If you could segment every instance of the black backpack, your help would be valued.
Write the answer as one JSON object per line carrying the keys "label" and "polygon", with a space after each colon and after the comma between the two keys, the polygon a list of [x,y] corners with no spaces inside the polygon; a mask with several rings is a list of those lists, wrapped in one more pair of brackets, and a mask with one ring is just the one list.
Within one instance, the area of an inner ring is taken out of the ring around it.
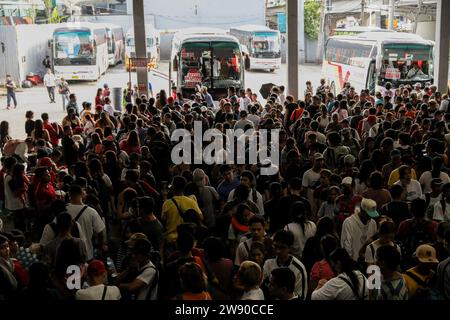
{"label": "black backpack", "polygon": [[[89,206],[87,205],[85,205],[80,211],[75,218],[74,220],[73,218],[73,223],[72,227],[71,232],[72,237],[79,238],[80,238],[80,233],[77,222],[84,212]],[[58,235],[58,231],[56,222],[51,222],[49,225],[51,228],[54,234],[54,238],[55,237]]]}

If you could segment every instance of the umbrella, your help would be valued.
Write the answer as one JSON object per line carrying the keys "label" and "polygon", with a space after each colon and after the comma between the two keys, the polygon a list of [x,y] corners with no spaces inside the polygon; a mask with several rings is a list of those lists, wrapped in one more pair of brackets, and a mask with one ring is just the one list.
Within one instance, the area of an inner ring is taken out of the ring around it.
{"label": "umbrella", "polygon": [[276,85],[272,83],[267,83],[262,85],[259,91],[263,98],[266,99],[269,97],[271,90]]}

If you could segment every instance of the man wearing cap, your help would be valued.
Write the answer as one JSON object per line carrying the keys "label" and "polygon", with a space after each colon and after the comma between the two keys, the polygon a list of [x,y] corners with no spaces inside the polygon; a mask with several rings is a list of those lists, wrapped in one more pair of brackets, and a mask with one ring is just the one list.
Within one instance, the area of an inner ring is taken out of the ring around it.
{"label": "man wearing cap", "polygon": [[422,245],[418,246],[415,252],[415,258],[417,262],[416,266],[406,271],[403,276],[407,286],[408,290],[409,299],[411,300],[423,298],[428,293],[426,292],[434,286],[433,279],[435,277],[435,273],[433,270],[439,262],[436,257],[436,251],[432,246],[427,244]]}
{"label": "man wearing cap", "polygon": [[[136,300],[156,300],[157,298],[159,273],[150,259],[152,248],[151,243],[146,239],[137,239],[130,243],[132,247],[131,248],[133,265],[121,273],[117,278],[117,283],[120,290],[127,295],[131,295],[131,299]],[[126,281],[126,278],[133,274],[131,281]]]}
{"label": "man wearing cap", "polygon": [[105,266],[103,262],[99,260],[92,260],[89,264],[87,268],[87,280],[89,287],[85,289],[81,289],[76,292],[75,297],[76,300],[120,300],[121,296],[119,288],[115,286],[110,286],[106,285],[107,281],[107,276],[108,274]]}
{"label": "man wearing cap", "polygon": [[359,213],[357,209],[351,216],[344,220],[342,228],[341,239],[341,246],[346,249],[350,256],[356,261],[358,260],[361,248],[366,242],[370,238],[377,232],[377,224],[374,219],[378,218],[379,214],[377,211],[377,203],[371,199],[363,198],[361,202]]}
{"label": "man wearing cap", "polygon": [[314,204],[314,189],[318,186],[320,178],[320,173],[322,169],[324,162],[324,156],[320,153],[314,153],[312,160],[313,164],[311,169],[307,170],[304,174],[302,180],[302,186],[306,192],[307,198],[309,202],[312,206],[312,212],[315,213],[317,209]]}

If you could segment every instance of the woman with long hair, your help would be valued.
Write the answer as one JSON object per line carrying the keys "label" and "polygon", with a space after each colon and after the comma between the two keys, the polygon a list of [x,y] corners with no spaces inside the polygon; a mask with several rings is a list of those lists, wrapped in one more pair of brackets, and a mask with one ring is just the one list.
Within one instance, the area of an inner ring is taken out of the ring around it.
{"label": "woman with long hair", "polygon": [[25,124],[25,131],[27,135],[27,137],[31,137],[31,134],[34,129],[35,121],[33,120],[34,116],[34,112],[30,110],[28,111],[27,111],[25,115],[26,119]]}
{"label": "woman with long hair", "polygon": [[311,294],[315,290],[320,280],[324,279],[328,280],[332,279],[335,275],[331,265],[330,256],[333,251],[339,246],[338,239],[331,235],[328,234],[323,236],[320,240],[320,248],[323,258],[315,263],[312,268],[310,274],[310,283],[308,287]]}
{"label": "woman with long hair", "polygon": [[359,157],[359,162],[361,163],[365,160],[366,160],[370,159],[374,150],[376,149],[375,144],[375,138],[371,137],[367,137],[364,142],[364,146],[359,153],[358,159]]}
{"label": "woman with long hair", "polygon": [[304,203],[300,201],[295,201],[291,206],[291,215],[293,218],[293,222],[288,224],[284,228],[284,230],[291,231],[294,235],[294,243],[291,248],[291,253],[295,256],[300,259],[302,255],[305,244],[307,240],[315,235],[317,229],[315,223],[307,219],[307,213],[305,209]]}
{"label": "woman with long hair", "polygon": [[95,104],[93,105],[97,106],[99,105],[104,106],[103,93],[103,92],[102,88],[98,88],[97,91],[95,99]]}
{"label": "woman with long hair", "polygon": [[159,93],[159,97],[156,101],[156,107],[160,110],[165,106],[168,104],[167,99],[167,95],[165,90],[161,90]]}
{"label": "woman with long hair", "polygon": [[128,155],[132,153],[136,153],[140,154],[141,153],[139,136],[137,131],[135,130],[131,130],[133,131],[130,131],[127,138],[122,140],[119,144],[119,148],[127,153]]}
{"label": "woman with long hair", "polygon": [[46,142],[50,142],[50,137],[49,133],[45,128],[44,130],[43,121],[40,119],[39,119],[35,121],[35,125],[34,129],[31,134],[31,137],[34,144],[35,142],[36,144],[37,140],[42,139],[46,141]]}
{"label": "woman with long hair", "polygon": [[176,300],[212,300],[211,296],[207,289],[207,277],[202,270],[198,264],[194,262],[188,262],[180,267],[179,272],[181,283],[181,287],[183,291],[182,295],[177,295]]}
{"label": "woman with long hair", "polygon": [[335,231],[334,223],[332,219],[328,217],[323,217],[318,220],[317,224],[317,228],[315,236],[311,237],[306,241],[302,256],[302,261],[309,272],[314,264],[324,258],[320,248],[320,241],[323,236],[327,235],[331,235],[338,239],[338,235]]}
{"label": "woman with long hair", "polygon": [[369,296],[369,291],[366,284],[367,280],[365,276],[358,270],[357,263],[353,260],[351,258],[346,250],[342,248],[338,248],[330,254],[330,262],[336,276],[328,281],[324,279],[319,282],[317,288],[312,293],[311,300],[368,300]]}
{"label": "woman with long hair", "polygon": [[112,183],[114,192],[114,196],[117,196],[120,186],[121,182],[120,181],[120,176],[122,169],[121,165],[120,165],[115,152],[111,150],[109,150],[104,153],[103,158],[103,165],[104,173],[107,174],[110,179]]}
{"label": "woman with long hair", "polygon": [[25,165],[18,163],[16,163],[11,170],[11,173],[6,175],[4,179],[5,191],[5,208],[13,213],[14,227],[23,231],[27,230],[26,229],[26,223],[25,219],[24,210],[28,204],[28,199],[27,194],[29,187],[30,183],[25,173]]}
{"label": "woman with long hair", "polygon": [[101,112],[100,114],[100,118],[96,121],[95,126],[97,128],[101,128],[103,131],[105,127],[108,127],[115,128],[115,127],[114,123],[110,120],[109,115],[107,112]]}
{"label": "woman with long hair", "polygon": [[103,145],[100,137],[98,133],[96,132],[94,132],[91,136],[91,143],[89,147],[90,150],[97,154],[101,154],[103,151]]}
{"label": "woman with long hair", "polygon": [[270,184],[269,191],[270,195],[269,200],[264,203],[264,208],[265,216],[266,220],[270,221],[270,227],[269,232],[272,233],[284,226],[277,223],[277,219],[280,213],[279,210],[279,203],[282,196],[282,192],[283,190],[281,184],[278,182],[273,182]]}
{"label": "woman with long hair", "polygon": [[2,151],[4,146],[6,143],[8,141],[12,139],[9,134],[9,123],[6,121],[1,121],[0,126],[0,151]]}

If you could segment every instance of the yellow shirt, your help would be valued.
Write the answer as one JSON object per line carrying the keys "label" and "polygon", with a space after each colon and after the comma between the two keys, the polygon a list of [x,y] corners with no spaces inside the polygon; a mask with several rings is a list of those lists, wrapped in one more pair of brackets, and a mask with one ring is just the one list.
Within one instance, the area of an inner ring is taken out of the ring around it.
{"label": "yellow shirt", "polygon": [[[165,235],[165,239],[169,242],[175,242],[177,238],[177,226],[183,223],[184,221],[179,212],[175,204],[172,199],[168,199],[163,203],[161,220],[165,221],[166,230]],[[173,198],[176,202],[182,213],[186,212],[189,209],[194,209],[202,219],[203,217],[200,209],[196,200],[192,198],[185,196],[174,196]]]}
{"label": "yellow shirt", "polygon": [[[392,171],[389,177],[388,186],[390,187],[398,181],[399,181],[399,168],[397,168]],[[415,170],[412,167],[411,170],[411,179],[413,180],[417,180],[417,178]]]}
{"label": "yellow shirt", "polygon": [[[408,290],[408,294],[409,298],[414,297],[416,294],[419,288],[423,287],[420,285],[413,279],[405,273],[403,276],[404,279]],[[433,276],[433,272],[429,272],[431,273],[427,275],[422,275],[420,274],[416,271],[416,267],[410,269],[407,271],[412,273],[422,280],[423,282],[427,283]]]}

